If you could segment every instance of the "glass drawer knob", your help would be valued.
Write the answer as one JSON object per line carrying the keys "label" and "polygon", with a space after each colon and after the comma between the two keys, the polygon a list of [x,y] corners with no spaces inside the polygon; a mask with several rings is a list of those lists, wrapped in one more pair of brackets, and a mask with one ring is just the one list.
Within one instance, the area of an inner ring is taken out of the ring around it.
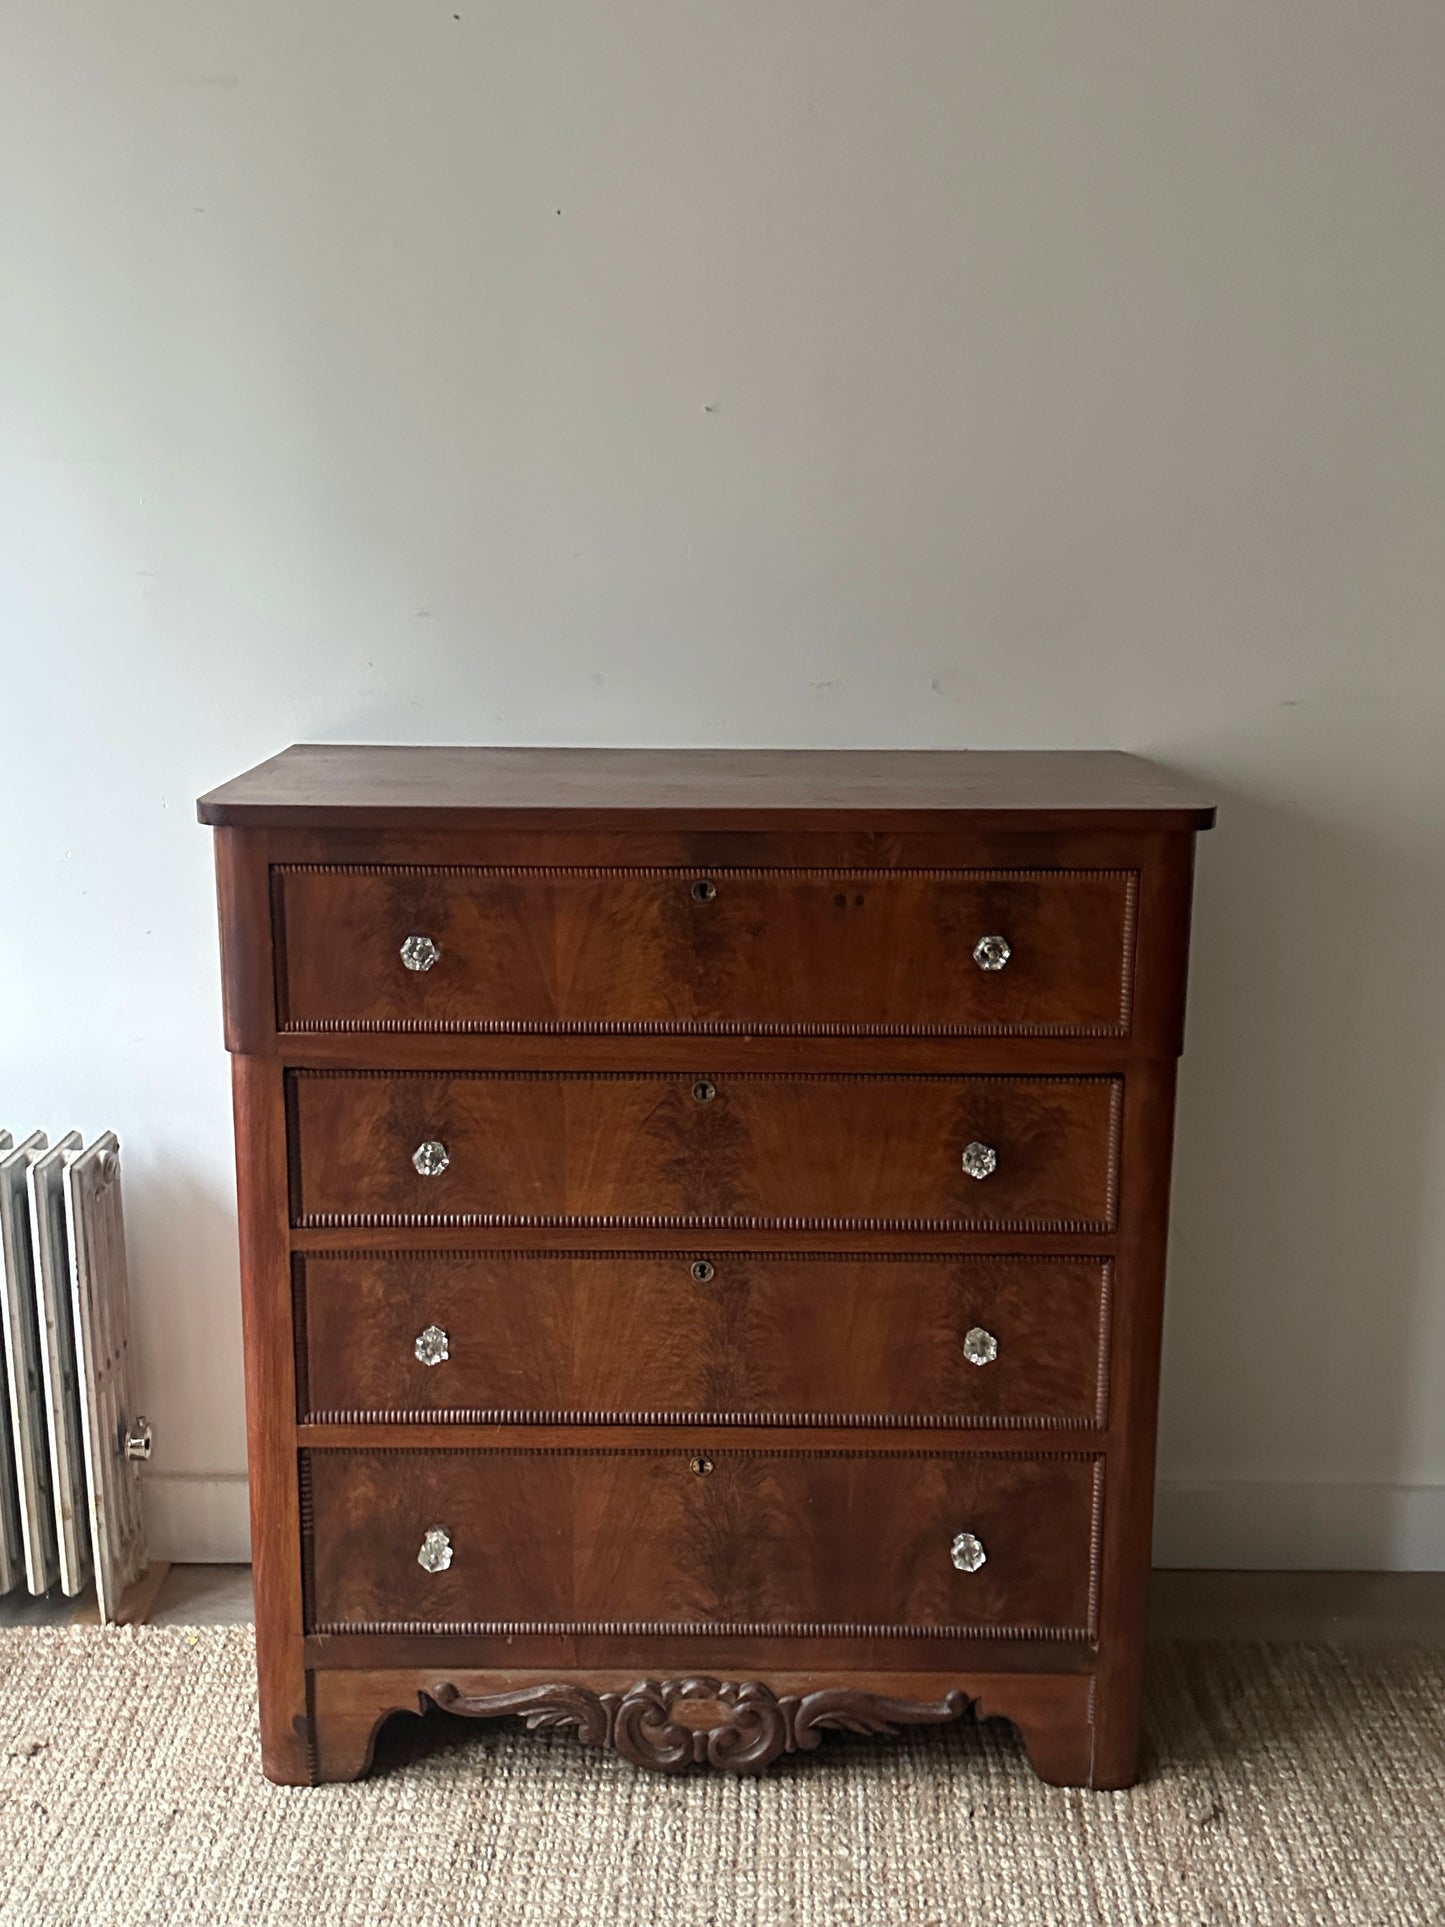
{"label": "glass drawer knob", "polygon": [[427,934],[414,934],[408,936],[401,945],[399,954],[402,962],[410,972],[428,972],[437,962],[441,955],[441,947]]}
{"label": "glass drawer knob", "polygon": [[965,1357],[975,1366],[982,1367],[997,1359],[999,1349],[996,1337],[984,1328],[974,1327],[967,1331],[963,1343]]}
{"label": "glass drawer knob", "polygon": [[993,1147],[978,1141],[972,1141],[965,1146],[961,1158],[962,1171],[976,1180],[981,1181],[989,1177],[997,1168],[997,1153]]}
{"label": "glass drawer knob", "polygon": [[980,1569],[986,1561],[987,1555],[981,1540],[971,1532],[960,1532],[954,1537],[950,1550],[952,1565],[961,1572],[972,1573]]}
{"label": "glass drawer knob", "polygon": [[451,1160],[444,1144],[436,1140],[427,1140],[418,1146],[412,1157],[414,1168],[424,1178],[439,1177],[448,1167]]}
{"label": "glass drawer knob", "polygon": [[974,947],[972,954],[975,964],[983,971],[994,972],[1004,969],[1012,954],[1010,945],[1002,935],[991,934],[980,937]]}
{"label": "glass drawer knob", "polygon": [[449,1359],[449,1335],[441,1328],[432,1323],[417,1335],[414,1344],[415,1357],[426,1367],[435,1367]]}
{"label": "glass drawer knob", "polygon": [[439,1573],[447,1570],[452,1562],[453,1550],[449,1535],[445,1528],[437,1526],[426,1531],[417,1558],[417,1563],[430,1573]]}

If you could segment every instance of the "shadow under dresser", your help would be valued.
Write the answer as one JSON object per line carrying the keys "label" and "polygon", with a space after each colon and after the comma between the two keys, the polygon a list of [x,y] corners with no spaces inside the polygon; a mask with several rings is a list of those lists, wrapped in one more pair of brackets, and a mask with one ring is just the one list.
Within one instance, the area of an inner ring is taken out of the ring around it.
{"label": "shadow under dresser", "polygon": [[1013,1720],[1039,1773],[1055,1783],[1117,1789],[1136,1779],[1174,1082],[1182,1032],[1194,837],[1213,807],[1162,769],[1115,752],[509,750],[297,746],[200,800],[216,841],[227,1046],[233,1056],[262,1746],[270,1777],[303,1784],[358,1776],[386,1715],[425,1708],[567,1726],[643,1766],[757,1771],[835,1729],[882,1731],[976,1715]]}

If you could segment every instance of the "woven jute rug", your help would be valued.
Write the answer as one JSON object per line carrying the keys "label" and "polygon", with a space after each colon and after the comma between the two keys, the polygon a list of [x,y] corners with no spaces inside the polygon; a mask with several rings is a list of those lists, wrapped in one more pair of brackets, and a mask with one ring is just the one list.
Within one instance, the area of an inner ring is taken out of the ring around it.
{"label": "woven jute rug", "polygon": [[178,1927],[184,1923],[526,1924],[531,1927],[874,1927],[878,1923],[1071,1927],[1076,1923],[1244,1923],[1398,1927],[1445,1922],[1445,1651],[1405,1647],[1356,1654],[1293,1646],[1179,1644],[1154,1653],[1150,1693],[1151,1774],[1134,1792],[1101,1796],[1046,1788],[1033,1777],[1005,1724],[907,1731],[894,1743],[842,1737],[754,1782],[701,1772],[675,1778],[645,1773],[560,1735],[527,1735],[516,1725],[404,1719],[383,1731],[375,1777],[352,1786],[273,1788],[259,1774],[250,1629],[0,1632],[0,1922],[19,1927]]}

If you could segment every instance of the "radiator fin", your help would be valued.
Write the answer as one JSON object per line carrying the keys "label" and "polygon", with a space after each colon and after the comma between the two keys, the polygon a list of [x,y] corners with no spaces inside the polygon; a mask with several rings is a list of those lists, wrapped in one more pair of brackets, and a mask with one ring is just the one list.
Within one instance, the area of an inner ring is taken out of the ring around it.
{"label": "radiator fin", "polygon": [[3,1247],[4,1289],[0,1297],[0,1317],[5,1339],[6,1387],[25,1580],[31,1594],[43,1594],[60,1578],[40,1353],[38,1292],[36,1286],[27,1179],[29,1168],[47,1150],[47,1135],[38,1131],[0,1157],[0,1243]]}
{"label": "radiator fin", "polygon": [[65,1167],[65,1197],[77,1362],[82,1393],[80,1407],[93,1562],[101,1620],[114,1621],[125,1592],[140,1578],[147,1564],[141,1510],[139,1465],[128,1455],[127,1440],[135,1413],[129,1345],[130,1315],[118,1139],[108,1132]]}
{"label": "radiator fin", "polygon": [[38,1287],[41,1362],[61,1588],[70,1597],[83,1591],[92,1569],[81,1415],[81,1393],[75,1337],[65,1202],[65,1171],[84,1142],[78,1132],[70,1132],[35,1161],[27,1171],[36,1282]]}

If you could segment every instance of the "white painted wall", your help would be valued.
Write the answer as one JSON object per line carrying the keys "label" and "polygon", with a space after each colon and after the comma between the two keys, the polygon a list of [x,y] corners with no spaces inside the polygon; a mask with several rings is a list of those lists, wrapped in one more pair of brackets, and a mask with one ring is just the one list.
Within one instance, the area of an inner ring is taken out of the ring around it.
{"label": "white painted wall", "polygon": [[1173,1563],[1445,1565],[1445,752],[1445,360],[1445,11],[1436,0],[1100,0],[246,0],[8,0],[0,72],[0,626],[4,647],[0,1116],[13,1128],[118,1127],[126,1148],[141,1357],[157,1438],[153,1525],[163,1554],[234,1557],[244,1547],[243,1442],[226,1060],[221,1050],[208,836],[193,823],[193,796],[292,739],[1125,747],[1152,753],[1218,788],[1222,824],[1202,845],[1168,1330],[1160,1557]]}

